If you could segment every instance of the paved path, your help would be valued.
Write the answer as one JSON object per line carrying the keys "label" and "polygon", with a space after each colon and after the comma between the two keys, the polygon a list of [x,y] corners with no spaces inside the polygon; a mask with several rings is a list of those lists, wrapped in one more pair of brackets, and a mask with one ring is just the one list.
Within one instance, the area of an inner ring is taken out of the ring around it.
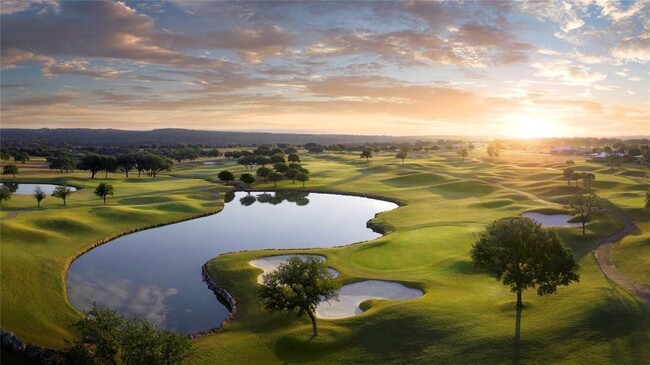
{"label": "paved path", "polygon": [[625,225],[621,230],[602,240],[600,244],[594,253],[597,262],[601,270],[605,275],[609,279],[624,289],[636,296],[643,302],[650,305],[650,285],[646,285],[638,283],[624,275],[614,264],[611,257],[613,247],[623,238],[637,229],[636,225],[630,218],[618,212],[612,211],[608,211],[612,214],[623,221]]}

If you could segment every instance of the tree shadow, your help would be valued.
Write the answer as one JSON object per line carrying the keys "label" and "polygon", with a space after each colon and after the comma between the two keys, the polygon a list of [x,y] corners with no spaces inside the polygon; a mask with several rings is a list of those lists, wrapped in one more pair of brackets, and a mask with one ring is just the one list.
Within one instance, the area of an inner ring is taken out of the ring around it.
{"label": "tree shadow", "polygon": [[513,353],[513,365],[519,365],[521,356],[521,327],[522,307],[517,307],[516,312],[515,332],[514,336]]}

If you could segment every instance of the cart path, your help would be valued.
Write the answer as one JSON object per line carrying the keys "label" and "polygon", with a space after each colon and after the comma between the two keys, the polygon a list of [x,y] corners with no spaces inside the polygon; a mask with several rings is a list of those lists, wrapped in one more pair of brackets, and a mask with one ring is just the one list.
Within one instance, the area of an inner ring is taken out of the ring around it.
{"label": "cart path", "polygon": [[608,212],[620,219],[624,222],[624,227],[617,232],[601,241],[599,246],[594,252],[595,258],[601,270],[605,275],[609,279],[627,291],[634,295],[647,305],[650,305],[650,285],[641,284],[624,275],[614,264],[612,260],[612,250],[620,240],[637,229],[635,223],[628,217],[618,212],[608,210]]}

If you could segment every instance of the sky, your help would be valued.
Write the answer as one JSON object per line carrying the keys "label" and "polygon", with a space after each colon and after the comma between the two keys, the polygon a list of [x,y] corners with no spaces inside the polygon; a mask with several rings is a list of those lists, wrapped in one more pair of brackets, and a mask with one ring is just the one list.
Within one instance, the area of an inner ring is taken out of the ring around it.
{"label": "sky", "polygon": [[112,2],[108,1],[2,0],[0,7],[0,127],[5,128],[108,128],[138,130],[173,128],[213,130],[390,135],[457,135],[498,137],[544,137],[650,135],[650,1],[579,0],[573,1],[304,1],[280,2],[156,1]]}

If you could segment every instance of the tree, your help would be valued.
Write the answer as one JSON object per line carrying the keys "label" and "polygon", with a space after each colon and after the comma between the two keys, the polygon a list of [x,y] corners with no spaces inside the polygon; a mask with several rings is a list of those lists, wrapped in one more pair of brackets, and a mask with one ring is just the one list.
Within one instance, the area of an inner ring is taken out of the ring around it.
{"label": "tree", "polygon": [[286,161],[284,155],[278,154],[271,156],[271,159],[270,157],[271,162],[275,164],[280,163],[286,163]]}
{"label": "tree", "polygon": [[406,151],[398,151],[396,154],[396,158],[401,159],[403,165],[405,159],[408,155],[408,152]]}
{"label": "tree", "polygon": [[292,153],[288,155],[288,160],[289,162],[300,163],[301,161],[299,156],[296,153]]}
{"label": "tree", "polygon": [[276,163],[273,165],[273,169],[277,172],[281,174],[284,174],[289,168],[287,164],[285,163]]}
{"label": "tree", "polygon": [[369,158],[373,157],[372,154],[372,150],[368,148],[364,148],[361,153],[360,156],[360,158],[366,158],[367,162],[369,162]]}
{"label": "tree", "polygon": [[83,156],[77,165],[77,168],[81,170],[87,170],[91,172],[91,178],[94,179],[96,174],[104,168],[104,161],[103,156],[96,154],[90,154]]}
{"label": "tree", "polygon": [[431,147],[431,150],[435,153],[439,151],[440,149],[441,148],[437,145],[435,145]]}
{"label": "tree", "polygon": [[306,174],[301,172],[296,175],[295,179],[301,182],[302,182],[302,186],[304,189],[305,185],[305,182],[309,180],[309,176]]}
{"label": "tree", "polygon": [[574,172],[571,178],[574,182],[575,180],[576,187],[578,187],[578,181],[582,179],[582,174],[577,172]]}
{"label": "tree", "polygon": [[547,228],[527,218],[516,217],[496,220],[487,226],[471,249],[471,257],[474,264],[477,268],[486,272],[505,285],[509,285],[512,292],[517,293],[517,306],[522,308],[522,292],[529,288],[536,288],[539,296],[556,293],[558,285],[568,285],[574,281],[579,281],[578,266],[572,252],[563,242],[556,231]]}
{"label": "tree", "polygon": [[575,172],[573,169],[569,168],[565,168],[563,171],[563,175],[567,181],[567,185],[571,185],[571,181]]}
{"label": "tree", "polygon": [[51,156],[46,158],[46,160],[50,169],[54,169],[59,170],[60,173],[66,172],[73,172],[77,164],[77,163],[72,157],[65,155],[59,156]]}
{"label": "tree", "polygon": [[268,175],[268,179],[273,182],[274,182],[274,186],[277,187],[277,182],[281,181],[283,179],[283,175],[281,173],[277,172],[272,172]]}
{"label": "tree", "polygon": [[235,176],[230,171],[224,170],[220,172],[219,171],[218,176],[219,180],[227,184],[230,182],[235,180]]}
{"label": "tree", "polygon": [[14,161],[17,162],[21,162],[22,164],[26,163],[26,161],[30,160],[30,156],[25,152],[19,152],[14,155]]}
{"label": "tree", "polygon": [[263,177],[265,182],[268,182],[268,178],[269,174],[273,171],[270,169],[265,167],[261,167],[257,169],[256,174],[258,176]]}
{"label": "tree", "polygon": [[147,321],[140,319],[125,319],[113,310],[107,309],[100,309],[94,306],[92,310],[86,312],[86,317],[71,325],[80,333],[79,337],[66,352],[72,363],[85,364],[149,364],[173,365],[180,364],[194,356],[194,351],[190,339],[185,335],[168,331],[158,331]]}
{"label": "tree", "polygon": [[136,168],[137,163],[134,155],[128,154],[130,155],[122,155],[118,156],[116,161],[117,165],[117,166],[121,172],[125,173],[127,180],[129,176],[129,172]]}
{"label": "tree", "polygon": [[457,153],[460,158],[461,156],[462,161],[464,161],[469,155],[468,150],[464,148],[461,148]]}
{"label": "tree", "polygon": [[313,258],[309,258],[304,261],[299,257],[293,256],[285,263],[279,265],[275,271],[263,275],[263,282],[259,290],[259,294],[266,309],[272,311],[296,311],[299,317],[306,313],[310,317],[312,324],[312,334],[314,338],[318,333],[315,311],[316,307],[319,303],[336,297],[341,286],[338,280],[334,278],[323,263]]}
{"label": "tree", "polygon": [[614,167],[622,162],[622,158],[621,157],[617,151],[611,151],[607,152],[606,160],[608,165],[610,166],[611,170],[614,170]]}
{"label": "tree", "polygon": [[0,204],[5,201],[7,201],[11,199],[11,195],[12,193],[9,187],[5,185],[1,185],[3,186],[0,186]]}
{"label": "tree", "polygon": [[72,191],[69,187],[63,186],[59,186],[54,189],[52,194],[50,195],[53,197],[60,198],[63,200],[63,204],[65,207],[66,203],[66,198],[71,195]]}
{"label": "tree", "polygon": [[590,190],[592,185],[592,183],[596,178],[594,174],[593,173],[589,173],[585,172],[580,174],[583,181],[583,182],[585,189]]}
{"label": "tree", "polygon": [[295,184],[296,176],[301,172],[295,169],[289,169],[285,172],[284,176],[288,179],[291,179],[293,184]]}
{"label": "tree", "polygon": [[14,164],[8,164],[3,167],[3,171],[2,174],[5,175],[11,174],[15,179],[17,172],[18,174],[18,166],[17,166]]}
{"label": "tree", "polygon": [[45,193],[41,188],[41,187],[37,185],[34,190],[33,195],[33,196],[37,201],[38,207],[40,207],[41,201],[45,199],[46,198],[46,194]]}
{"label": "tree", "polygon": [[252,174],[248,173],[241,174],[240,179],[240,180],[246,184],[250,187],[255,181],[256,180],[254,176]]}
{"label": "tree", "polygon": [[586,234],[586,225],[590,219],[601,214],[603,211],[599,197],[591,191],[585,194],[584,195],[581,191],[573,196],[570,201],[569,206],[579,218],[582,225],[582,231],[583,235]]}
{"label": "tree", "polygon": [[106,203],[106,199],[108,195],[113,196],[114,194],[114,189],[112,185],[107,183],[100,183],[94,191],[95,195],[103,199],[105,205]]}
{"label": "tree", "polygon": [[109,172],[112,173],[116,172],[119,166],[118,165],[117,160],[115,157],[111,156],[102,156],[102,168],[105,172],[105,178],[107,178]]}

